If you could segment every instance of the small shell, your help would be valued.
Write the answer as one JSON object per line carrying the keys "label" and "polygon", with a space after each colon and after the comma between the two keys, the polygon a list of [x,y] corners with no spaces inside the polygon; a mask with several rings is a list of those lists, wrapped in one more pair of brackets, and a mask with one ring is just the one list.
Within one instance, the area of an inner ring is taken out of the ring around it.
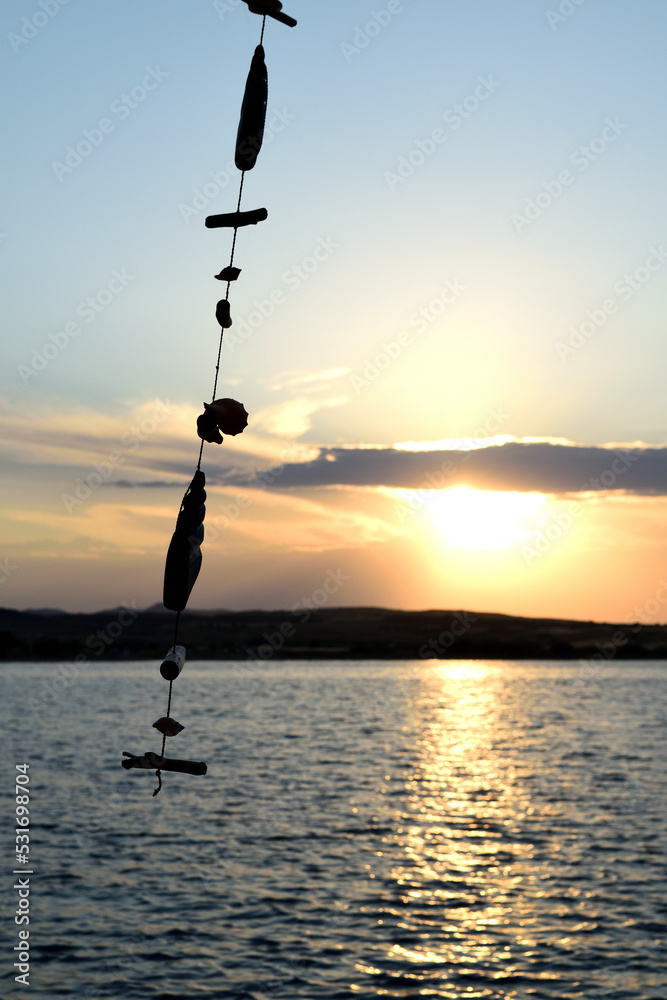
{"label": "small shell", "polygon": [[156,728],[160,733],[168,737],[172,737],[179,734],[185,727],[174,719],[166,717],[162,717],[153,724],[152,728]]}
{"label": "small shell", "polygon": [[197,434],[201,439],[210,443],[216,443],[221,444],[223,439],[218,429],[216,420],[214,415],[209,412],[208,406],[204,413],[197,418]]}
{"label": "small shell", "polygon": [[241,269],[233,266],[227,266],[221,270],[219,274],[215,275],[214,277],[222,281],[233,281],[237,280],[241,272]]}
{"label": "small shell", "polygon": [[237,401],[230,398],[217,399],[211,404],[205,404],[206,414],[211,415],[217,426],[222,432],[233,436],[243,431],[248,423],[248,414],[243,405]]}

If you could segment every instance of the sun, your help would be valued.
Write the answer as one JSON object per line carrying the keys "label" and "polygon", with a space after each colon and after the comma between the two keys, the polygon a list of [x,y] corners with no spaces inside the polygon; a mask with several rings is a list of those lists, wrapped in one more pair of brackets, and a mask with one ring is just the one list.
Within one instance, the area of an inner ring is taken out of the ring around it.
{"label": "sun", "polygon": [[449,548],[499,550],[512,548],[530,538],[536,532],[547,497],[540,493],[526,493],[503,491],[482,491],[464,487],[457,487],[451,489],[434,491],[427,503],[436,528]]}

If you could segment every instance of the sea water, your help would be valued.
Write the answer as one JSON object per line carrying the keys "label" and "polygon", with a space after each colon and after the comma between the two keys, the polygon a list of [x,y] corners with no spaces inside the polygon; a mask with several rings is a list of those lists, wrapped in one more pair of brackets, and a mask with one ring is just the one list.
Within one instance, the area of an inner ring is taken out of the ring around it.
{"label": "sea water", "polygon": [[[55,664],[3,664],[0,730],[3,735],[2,996],[182,1000],[199,997],[334,1000],[341,998],[549,998],[555,1000],[664,1000],[667,996],[665,854],[667,835],[667,664],[628,662],[604,664],[470,661],[268,662],[261,667],[239,663],[189,662],[174,684],[172,714],[186,729],[167,743],[167,756],[208,762],[206,777],[162,772],[163,791],[154,798],[155,773],[121,768],[121,752],[159,751],[161,738],[151,724],[166,711],[167,686],[154,663],[98,663],[79,670]],[[29,763],[29,868],[14,860],[15,765]],[[29,878],[29,988],[14,981],[19,926],[14,923],[18,878]]]}

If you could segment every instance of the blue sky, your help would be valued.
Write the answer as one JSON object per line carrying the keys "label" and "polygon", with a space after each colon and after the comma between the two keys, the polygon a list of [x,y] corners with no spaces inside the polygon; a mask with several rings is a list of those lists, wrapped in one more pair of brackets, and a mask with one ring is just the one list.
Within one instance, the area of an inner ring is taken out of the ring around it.
{"label": "blue sky", "polygon": [[[205,449],[205,463],[222,484],[240,470],[313,459],[318,449],[509,437],[596,446],[634,442],[662,446],[667,434],[662,369],[667,262],[664,7],[648,0],[586,0],[582,2],[404,0],[374,4],[353,0],[293,0],[284,7],[300,21],[295,30],[268,21],[265,40],[269,78],[269,135],[254,170],[246,176],[243,208],[267,206],[268,222],[239,232],[236,262],[244,270],[231,295],[234,324],[223,348],[221,394],[239,397],[252,416],[244,436]],[[222,287],[211,278],[228,261],[229,234],[204,229],[204,216],[234,209],[239,173],[230,168],[243,86],[262,21],[236,0],[125,0],[8,2],[0,10],[5,148],[0,221],[3,286],[2,386],[5,550],[17,568],[3,584],[2,603],[18,607],[62,603],[72,610],[117,604],[129,573],[142,605],[159,599],[162,553],[198,448],[192,422],[211,390],[218,331],[213,312]],[[286,578],[302,590],[346,552],[358,581],[336,603],[388,603],[398,606],[459,605],[454,558],[437,551],[452,572],[423,566],[422,543],[381,507],[388,497],[351,492],[335,482],[315,494],[270,488],[261,499],[273,508],[231,524],[226,555],[212,544],[209,562],[248,568],[238,593],[203,576],[194,601],[201,606],[283,606]],[[637,506],[618,514],[613,530],[597,516],[599,547],[543,560],[540,581],[520,564],[511,598],[493,569],[461,596],[482,610],[618,616],[654,582],[665,538],[657,515]],[[585,559],[589,573],[632,577],[633,594],[585,602],[565,581],[580,578]],[[124,459],[79,510],[68,510],[62,497],[119,449]],[[386,566],[414,562],[420,585],[386,584]],[[306,502],[319,527],[305,549],[299,540]],[[132,427],[156,425],[132,448]],[[616,567],[607,550],[621,544],[625,555]],[[66,152],[84,142],[80,163]],[[605,517],[622,498],[610,495]]]}

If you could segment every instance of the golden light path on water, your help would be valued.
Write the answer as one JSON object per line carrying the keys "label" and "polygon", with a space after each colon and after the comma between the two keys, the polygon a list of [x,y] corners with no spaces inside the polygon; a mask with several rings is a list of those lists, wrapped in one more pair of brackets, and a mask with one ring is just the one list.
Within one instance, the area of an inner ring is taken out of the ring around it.
{"label": "golden light path on water", "polygon": [[106,661],[97,672],[85,672],[53,702],[45,700],[40,726],[26,727],[30,699],[53,688],[59,665],[22,662],[4,665],[8,696],[0,701],[0,727],[18,760],[29,759],[37,813],[48,795],[51,815],[61,817],[38,843],[40,865],[39,926],[52,935],[36,966],[45,997],[98,994],[132,1000],[202,996],[243,1000],[410,1000],[422,996],[454,1000],[663,1000],[667,995],[664,876],[667,847],[667,675],[664,662],[625,661],[586,668],[575,661],[280,661],[249,670],[238,661],[195,661],[188,664],[191,692],[177,691],[178,714],[188,722],[179,754],[208,761],[207,782],[170,777],[157,812],[147,813],[154,777],[91,770],[79,751],[95,731],[101,761],[120,757],[118,731],[107,724],[111,705],[129,737],[147,723],[156,664]]}
{"label": "golden light path on water", "polygon": [[[521,734],[527,706],[518,700],[513,707],[502,673],[503,664],[466,661],[428,662],[422,667],[416,707],[423,733],[417,739],[418,758],[412,779],[408,780],[409,804],[407,815],[415,818],[397,830],[397,838],[383,838],[392,855],[401,854],[405,861],[392,869],[395,902],[386,908],[379,922],[391,923],[406,940],[390,945],[380,969],[366,964],[357,969],[373,976],[395,976],[401,985],[387,989],[378,986],[376,995],[435,995],[447,998],[521,997],[525,993],[511,989],[513,976],[525,983],[522,973],[533,963],[537,941],[530,929],[536,921],[544,931],[543,914],[535,911],[535,895],[542,895],[537,884],[543,876],[539,861],[533,865],[534,845],[522,830],[532,811],[530,790],[523,784],[530,771],[529,763],[521,762]],[[421,981],[437,979],[443,988],[419,990]],[[533,978],[553,980],[553,974],[532,967]],[[514,733],[508,713],[516,711],[519,733]],[[524,892],[529,883],[536,885],[530,901],[524,901]],[[497,990],[489,988],[489,980],[498,982]],[[456,982],[449,980],[452,967],[456,972]]]}

